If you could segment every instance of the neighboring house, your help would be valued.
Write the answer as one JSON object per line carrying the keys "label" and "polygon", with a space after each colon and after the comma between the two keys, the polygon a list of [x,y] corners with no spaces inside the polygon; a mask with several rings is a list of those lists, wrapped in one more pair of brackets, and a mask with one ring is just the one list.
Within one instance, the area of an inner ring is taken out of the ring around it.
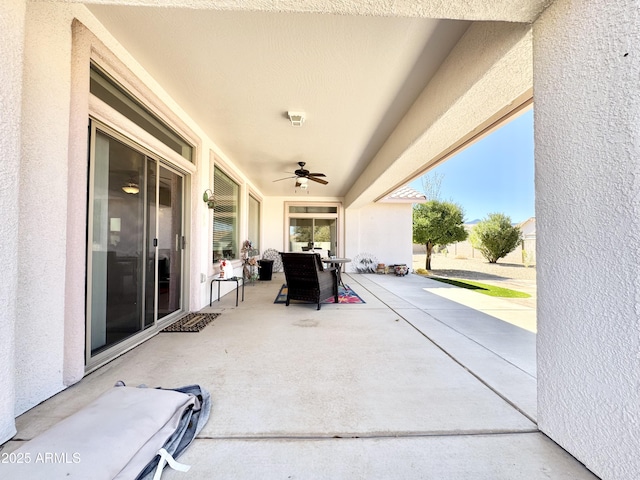
{"label": "neighboring house", "polygon": [[[359,243],[351,246],[352,251],[371,254],[381,263],[388,265],[405,264],[411,268],[412,264],[413,208],[413,204],[426,202],[426,195],[408,186],[404,186],[394,191],[379,201],[374,208],[362,208],[359,214],[361,218],[366,218],[368,234],[357,239]],[[349,270],[353,271],[354,267],[350,266]]]}
{"label": "neighboring house", "polygon": [[[0,7],[0,111],[0,178],[2,285],[0,292],[0,443],[14,436],[16,416],[82,379],[85,374],[150,337],[177,316],[208,305],[208,280],[219,272],[214,258],[227,257],[240,269],[239,248],[247,238],[264,249],[291,250],[291,232],[320,231],[337,255],[349,257],[373,249],[382,261],[397,262],[409,257],[408,223],[401,206],[381,201],[397,189],[535,103],[535,138],[538,289],[537,380],[539,429],[604,479],[640,478],[640,410],[638,406],[640,327],[638,308],[640,231],[638,160],[640,100],[637,47],[640,43],[636,1],[584,2],[570,0],[335,2],[315,0],[304,2],[265,1],[115,0],[106,2],[5,0]],[[304,160],[311,172],[326,174],[327,186],[313,180],[305,191],[296,190],[297,180],[274,181],[291,173]],[[213,212],[203,201],[203,191],[216,190]],[[294,113],[309,108],[304,122]],[[620,248],[610,249],[613,236]]]}
{"label": "neighboring house", "polygon": [[532,217],[518,225],[522,232],[522,249],[521,253],[522,257],[522,262],[526,265],[532,265],[536,264],[536,217]]}

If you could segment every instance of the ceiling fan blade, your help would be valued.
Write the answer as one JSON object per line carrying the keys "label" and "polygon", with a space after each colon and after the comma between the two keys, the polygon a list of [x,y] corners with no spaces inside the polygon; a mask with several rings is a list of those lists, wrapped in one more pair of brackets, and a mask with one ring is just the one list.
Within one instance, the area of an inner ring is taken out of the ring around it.
{"label": "ceiling fan blade", "polygon": [[273,181],[273,182],[277,182],[279,181],[295,178],[299,178],[295,175],[293,176],[291,176],[278,179],[274,180]]}
{"label": "ceiling fan blade", "polygon": [[326,175],[322,173],[309,173],[306,175],[310,176],[317,177],[325,177]]}
{"label": "ceiling fan blade", "polygon": [[306,177],[310,180],[311,180],[324,185],[328,184],[328,181],[318,178],[311,176]]}

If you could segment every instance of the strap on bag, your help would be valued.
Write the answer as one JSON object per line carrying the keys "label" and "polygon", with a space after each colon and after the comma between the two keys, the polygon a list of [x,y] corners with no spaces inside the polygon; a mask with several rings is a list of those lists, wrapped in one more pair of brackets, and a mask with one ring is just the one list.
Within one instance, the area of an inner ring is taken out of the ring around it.
{"label": "strap on bag", "polygon": [[160,480],[161,478],[164,467],[168,464],[171,468],[177,471],[183,472],[187,472],[192,466],[184,464],[178,462],[162,447],[158,452],[160,458],[152,480]]}

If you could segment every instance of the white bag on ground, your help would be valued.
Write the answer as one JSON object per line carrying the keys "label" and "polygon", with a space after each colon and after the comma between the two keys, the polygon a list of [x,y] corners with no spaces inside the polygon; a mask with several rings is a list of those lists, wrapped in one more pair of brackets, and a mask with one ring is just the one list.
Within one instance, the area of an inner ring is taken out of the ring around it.
{"label": "white bag on ground", "polygon": [[127,387],[120,383],[87,406],[36,437],[12,453],[13,462],[0,465],[0,478],[47,479],[117,480],[132,479],[158,479],[167,462],[183,470],[182,466],[172,460],[181,454],[200,431],[208,419],[210,408],[210,395],[196,385],[188,386],[173,390]]}

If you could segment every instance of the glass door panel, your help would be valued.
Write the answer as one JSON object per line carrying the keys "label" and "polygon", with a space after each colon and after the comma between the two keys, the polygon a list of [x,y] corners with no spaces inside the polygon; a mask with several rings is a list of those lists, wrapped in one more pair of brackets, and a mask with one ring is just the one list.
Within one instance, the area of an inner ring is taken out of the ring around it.
{"label": "glass door panel", "polygon": [[307,251],[315,249],[330,252],[331,255],[335,255],[337,251],[337,219],[333,218],[289,218],[289,251],[294,252]]}
{"label": "glass door panel", "polygon": [[145,156],[122,143],[98,131],[95,140],[95,150],[93,167],[93,215],[91,240],[91,354],[95,354],[142,330],[141,306],[142,302],[141,286],[144,280],[144,232],[142,219],[144,210],[144,191],[140,187],[144,179]]}
{"label": "glass door panel", "polygon": [[158,207],[158,239],[157,244],[158,272],[158,319],[178,310],[181,308],[183,232],[182,224],[183,194],[183,177],[160,165]]}
{"label": "glass door panel", "polygon": [[309,251],[313,246],[313,219],[291,218],[289,228],[289,251],[294,252]]}
{"label": "glass door panel", "polygon": [[337,222],[336,219],[314,219],[314,234],[313,236],[314,248],[328,251],[331,255],[335,255],[337,250],[337,245],[336,226]]}

